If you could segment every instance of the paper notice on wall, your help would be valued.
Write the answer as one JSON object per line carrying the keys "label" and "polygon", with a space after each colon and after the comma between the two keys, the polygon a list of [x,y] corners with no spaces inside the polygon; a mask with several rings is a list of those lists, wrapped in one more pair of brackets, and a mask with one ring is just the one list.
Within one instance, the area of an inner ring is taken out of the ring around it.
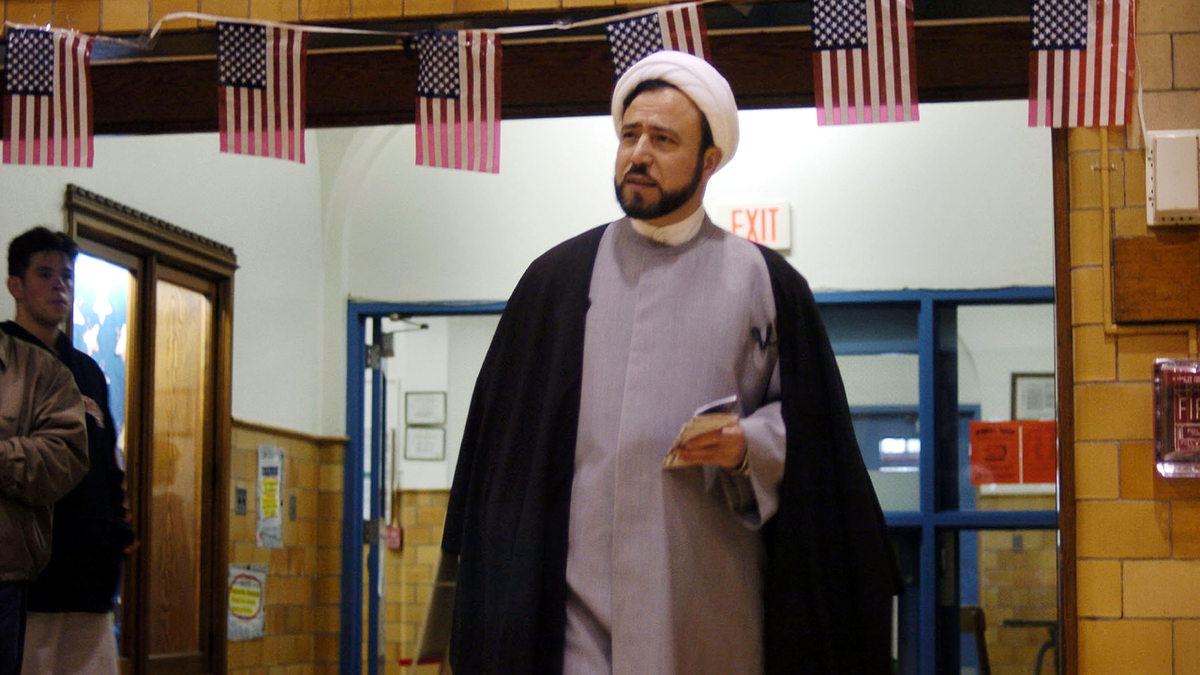
{"label": "paper notice on wall", "polygon": [[972,421],[970,425],[970,476],[972,485],[1014,483],[1055,483],[1057,476],[1057,446],[1056,421],[1024,421],[984,422]]}
{"label": "paper notice on wall", "polygon": [[269,566],[265,564],[239,565],[231,563],[228,574],[228,603],[227,638],[231,641],[249,640],[263,638],[265,631],[265,614],[264,609],[265,587]]}
{"label": "paper notice on wall", "polygon": [[1057,476],[1057,440],[1056,421],[1020,421],[1021,437],[1022,483],[1055,483]]}
{"label": "paper notice on wall", "polygon": [[1017,422],[983,422],[971,421],[970,426],[970,480],[973,485],[1020,482],[1019,429]]}
{"label": "paper notice on wall", "polygon": [[259,547],[282,548],[282,539],[283,467],[284,452],[282,448],[261,444],[258,448],[258,492],[256,542]]}

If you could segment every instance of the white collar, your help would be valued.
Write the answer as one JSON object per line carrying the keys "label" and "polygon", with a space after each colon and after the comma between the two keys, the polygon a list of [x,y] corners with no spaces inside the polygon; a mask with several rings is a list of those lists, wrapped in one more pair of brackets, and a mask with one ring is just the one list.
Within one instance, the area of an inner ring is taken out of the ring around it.
{"label": "white collar", "polygon": [[693,213],[679,222],[664,226],[654,226],[644,221],[636,219],[631,219],[632,226],[639,234],[656,242],[665,244],[669,246],[678,246],[691,240],[698,233],[706,215],[702,206],[696,209]]}

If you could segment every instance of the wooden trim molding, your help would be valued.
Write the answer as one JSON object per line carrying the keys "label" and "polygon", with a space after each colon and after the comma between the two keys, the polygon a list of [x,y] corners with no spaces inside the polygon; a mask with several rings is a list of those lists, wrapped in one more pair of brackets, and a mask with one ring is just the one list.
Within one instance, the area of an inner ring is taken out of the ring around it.
{"label": "wooden trim molding", "polygon": [[236,256],[232,248],[72,184],[68,184],[65,200],[69,216],[68,231],[74,236],[81,236],[140,255],[152,254],[163,261],[208,279],[219,280],[232,277],[237,267]]}
{"label": "wooden trim molding", "polygon": [[1056,384],[1059,481],[1058,487],[1059,501],[1059,644],[1057,649],[1060,675],[1076,675],[1078,667],[1077,607],[1075,470],[1074,453],[1074,394],[1070,227],[1070,209],[1068,147],[1067,130],[1057,129],[1052,132],[1053,197],[1055,257],[1055,315],[1057,380]]}
{"label": "wooden trim molding", "polygon": [[235,417],[232,421],[232,429],[270,434],[317,444],[349,444],[349,438],[344,436],[319,436],[308,433],[240,419]]}

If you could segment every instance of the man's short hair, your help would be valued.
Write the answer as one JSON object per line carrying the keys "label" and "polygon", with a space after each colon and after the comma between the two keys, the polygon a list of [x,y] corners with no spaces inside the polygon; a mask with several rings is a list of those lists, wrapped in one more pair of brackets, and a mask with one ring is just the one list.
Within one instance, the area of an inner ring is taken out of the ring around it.
{"label": "man's short hair", "polygon": [[[662,79],[649,79],[641,82],[626,96],[622,103],[622,109],[627,110],[629,106],[640,94],[665,88],[670,88],[688,95],[676,86]],[[697,105],[697,109],[700,114],[701,134],[700,152],[702,153],[715,144],[711,127],[704,112]]]}
{"label": "man's short hair", "polygon": [[53,231],[43,226],[37,226],[19,235],[10,242],[8,253],[8,276],[24,277],[30,265],[31,258],[35,253],[52,252],[61,252],[70,260],[74,260],[78,252],[78,245],[66,233]]}

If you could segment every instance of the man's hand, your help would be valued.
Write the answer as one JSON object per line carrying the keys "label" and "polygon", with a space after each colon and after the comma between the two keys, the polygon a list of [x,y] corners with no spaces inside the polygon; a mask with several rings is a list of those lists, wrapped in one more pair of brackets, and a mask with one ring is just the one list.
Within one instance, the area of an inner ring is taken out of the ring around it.
{"label": "man's hand", "polygon": [[713,465],[730,470],[740,467],[746,456],[747,444],[740,422],[736,421],[719,429],[698,435],[690,439],[675,449],[675,456],[679,466]]}

